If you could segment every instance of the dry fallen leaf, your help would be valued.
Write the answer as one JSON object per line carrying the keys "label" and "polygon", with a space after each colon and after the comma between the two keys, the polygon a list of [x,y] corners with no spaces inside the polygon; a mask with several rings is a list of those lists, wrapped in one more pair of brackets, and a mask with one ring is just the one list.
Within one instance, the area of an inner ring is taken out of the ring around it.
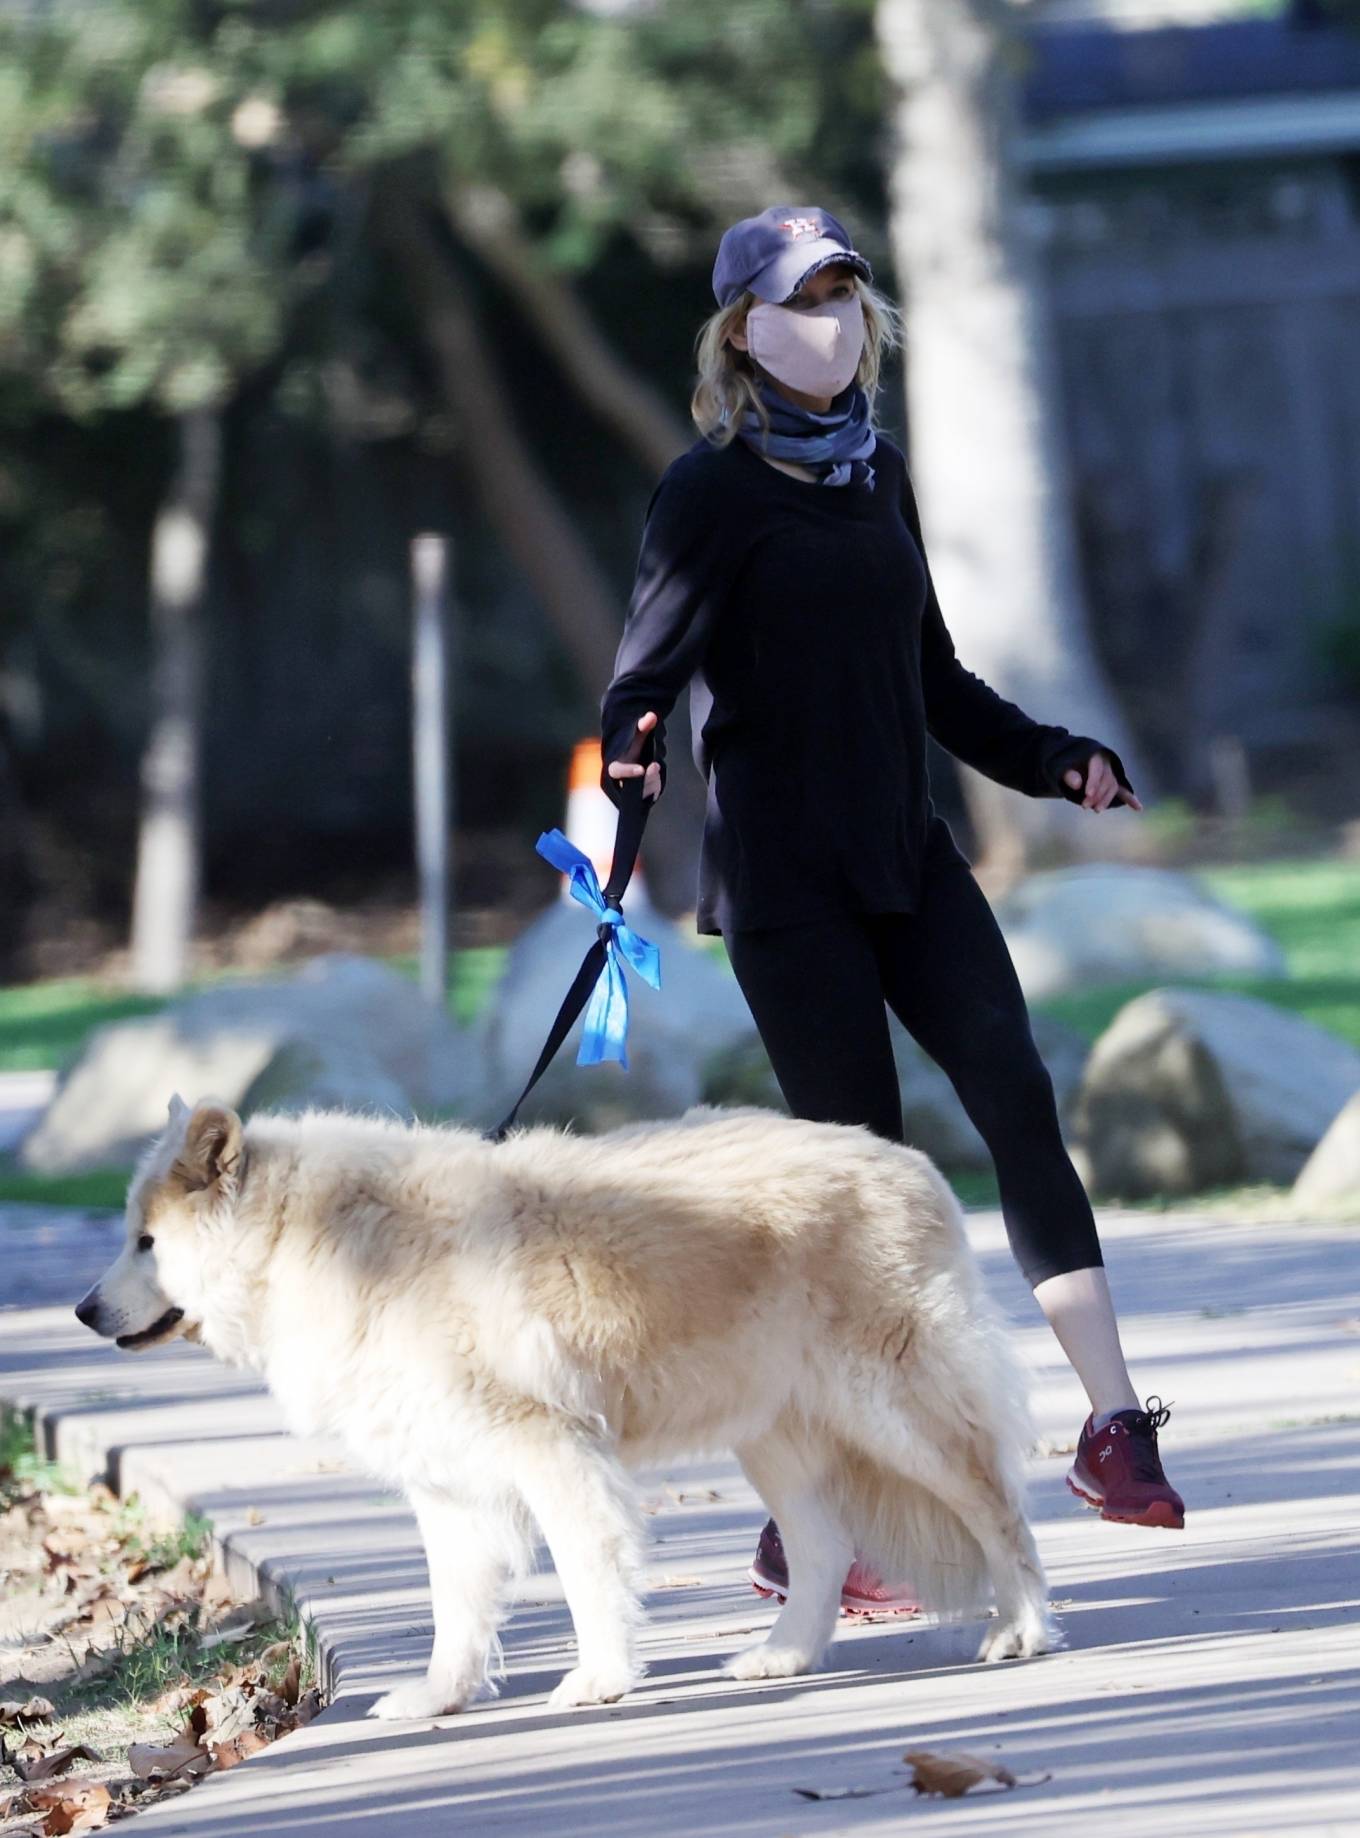
{"label": "dry fallen leaf", "polygon": [[179,1559],[172,1568],[159,1575],[156,1587],[170,1596],[197,1596],[199,1582],[195,1560],[186,1556]]}
{"label": "dry fallen leaf", "polygon": [[242,1639],[259,1626],[272,1618],[273,1610],[263,1597],[257,1597],[245,1604],[234,1600],[224,1605],[227,1609],[210,1632],[205,1633],[199,1640],[200,1649],[207,1650]]}
{"label": "dry fallen leaf", "polygon": [[51,1701],[42,1697],[34,1696],[25,1701],[7,1700],[0,1703],[0,1725],[13,1725],[28,1721],[43,1721],[52,1719],[56,1715]]}
{"label": "dry fallen leaf", "polygon": [[65,1834],[81,1833],[101,1828],[106,1824],[111,1801],[109,1789],[101,1783],[64,1783],[49,1787],[32,1789],[27,1796],[31,1810],[43,1815],[42,1832],[60,1838]]}
{"label": "dry fallen leaf", "polygon": [[298,1700],[294,1713],[298,1726],[308,1723],[318,1714],[322,1707],[322,1695],[319,1687],[310,1687]]}
{"label": "dry fallen leaf", "polygon": [[207,1719],[207,1728],[200,1741],[214,1747],[232,1741],[255,1724],[253,1700],[238,1688],[220,1693],[205,1700],[202,1707]]}
{"label": "dry fallen leaf", "polygon": [[972,1787],[990,1779],[1007,1788],[1017,1786],[1016,1777],[1001,1764],[963,1753],[943,1753],[919,1750],[905,1752],[904,1759],[914,1767],[913,1785],[918,1793],[938,1794],[944,1797],[960,1797]]}
{"label": "dry fallen leaf", "polygon": [[229,1769],[250,1756],[269,1745],[269,1738],[252,1729],[246,1729],[230,1741],[223,1744],[214,1751],[218,1770]]}
{"label": "dry fallen leaf", "polygon": [[872,1797],[876,1794],[893,1790],[889,1789],[846,1788],[823,1789],[805,1788],[799,1787],[792,1790],[798,1796],[811,1801],[828,1801]]}
{"label": "dry fallen leaf", "polygon": [[207,1772],[212,1766],[212,1757],[203,1749],[192,1735],[186,1734],[170,1745],[132,1744],[128,1750],[128,1765],[139,1778],[150,1781],[158,1781],[195,1776]]}
{"label": "dry fallen leaf", "polygon": [[95,1628],[103,1626],[121,1626],[127,1618],[129,1604],[105,1588],[87,1601],[75,1618],[80,1624]]}
{"label": "dry fallen leaf", "polygon": [[49,1780],[69,1767],[73,1761],[83,1759],[99,1762],[104,1758],[88,1745],[80,1743],[41,1754],[32,1760],[19,1756],[10,1756],[10,1765],[21,1780],[27,1783],[35,1783]]}

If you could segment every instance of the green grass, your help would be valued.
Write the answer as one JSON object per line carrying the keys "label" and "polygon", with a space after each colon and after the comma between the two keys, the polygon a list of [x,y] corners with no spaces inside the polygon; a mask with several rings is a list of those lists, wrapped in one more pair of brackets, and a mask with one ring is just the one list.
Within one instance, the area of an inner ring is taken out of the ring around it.
{"label": "green grass", "polygon": [[[291,1592],[284,1588],[279,1612],[227,1647],[202,1649],[203,1617],[200,1605],[190,1604],[182,1615],[147,1629],[131,1622],[115,1631],[109,1664],[89,1678],[68,1682],[58,1678],[45,1688],[67,1741],[87,1741],[107,1755],[125,1757],[127,1741],[151,1733],[134,1726],[149,1705],[171,1686],[208,1683],[225,1664],[255,1662],[267,1647],[286,1641],[299,1658],[301,1691],[317,1682],[317,1654],[312,1629],[303,1623]],[[119,1561],[144,1561],[160,1569],[170,1570],[183,1558],[197,1559],[207,1552],[211,1536],[211,1522],[192,1512],[174,1529],[153,1531],[139,1496],[135,1492],[113,1504],[106,1530],[120,1545]],[[0,1511],[34,1491],[81,1495],[87,1490],[60,1465],[44,1460],[37,1452],[33,1415],[0,1404]],[[277,1656],[262,1671],[267,1685],[277,1689],[287,1669],[291,1653]],[[35,1725],[29,1733],[49,1736],[55,1732]]]}
{"label": "green grass", "polygon": [[84,1492],[84,1488],[64,1467],[39,1455],[36,1444],[34,1417],[31,1412],[21,1412],[0,1403],[0,1511],[4,1510],[14,1501],[36,1490],[68,1494]]}
{"label": "green grass", "polygon": [[[133,995],[113,990],[91,979],[69,978],[0,989],[0,1072],[59,1068],[76,1055],[90,1031],[111,1022],[155,1014],[168,1005],[165,998]],[[0,1155],[0,1203],[53,1205],[117,1211],[124,1207],[131,1168],[57,1176],[35,1175],[22,1169],[13,1155]],[[483,1010],[502,973],[508,945],[465,947],[452,956],[453,983],[448,1006],[459,1026],[471,1025]],[[419,960],[415,954],[398,954],[382,961],[414,982],[419,976]],[[235,970],[187,985],[185,994],[246,975]]]}
{"label": "green grass", "polygon": [[[452,957],[453,982],[448,1005],[456,1023],[461,1026],[471,1025],[481,1014],[502,974],[509,949],[508,945],[464,947]],[[415,954],[400,954],[383,959],[390,967],[414,981],[419,978],[419,957]],[[588,930],[581,948],[583,953],[591,940]]]}
{"label": "green grass", "polygon": [[120,1211],[124,1206],[132,1169],[99,1170],[86,1173],[60,1176],[35,1175],[20,1169],[13,1155],[0,1155],[0,1202],[15,1204],[43,1204],[87,1209]]}
{"label": "green grass", "polygon": [[145,1509],[139,1495],[134,1492],[119,1502],[114,1519],[113,1530],[134,1557],[160,1568],[170,1569],[182,1558],[197,1559],[207,1551],[211,1533],[211,1522],[199,1514],[188,1512],[181,1524],[170,1531],[153,1532],[148,1529]]}
{"label": "green grass", "polygon": [[104,1023],[154,1013],[164,1006],[163,999],[111,991],[91,978],[66,978],[0,989],[0,1071],[40,1070],[60,1066],[78,1050],[88,1032]]}
{"label": "green grass", "polygon": [[[130,1742],[161,1743],[173,1738],[182,1723],[182,1714],[153,1708],[166,1692],[179,1688],[211,1687],[225,1669],[248,1665],[267,1690],[279,1690],[294,1656],[298,1661],[300,1694],[318,1683],[317,1652],[311,1627],[302,1622],[292,1598],[286,1592],[282,1611],[227,1645],[205,1650],[200,1642],[207,1628],[196,1604],[148,1630],[130,1622],[116,1631],[105,1662],[91,1678],[53,1682],[44,1689],[54,1704],[55,1718],[50,1725],[29,1725],[29,1733],[51,1743],[59,1728],[64,1742],[87,1742],[115,1767],[125,1767]],[[265,1650],[283,1643],[287,1647],[264,1662]]]}
{"label": "green grass", "polygon": [[1324,858],[1199,869],[1194,875],[1212,895],[1252,917],[1283,949],[1288,972],[1282,977],[1218,976],[1210,980],[1166,978],[1132,980],[1035,1002],[1032,1008],[1068,1024],[1089,1040],[1095,1040],[1125,1003],[1150,988],[1176,982],[1245,994],[1268,1002],[1326,1028],[1360,1048],[1360,863]]}
{"label": "green grass", "polygon": [[[1222,976],[1211,979],[1141,978],[1034,1002],[1034,1011],[1055,1017],[1093,1042],[1127,1001],[1153,987],[1177,982],[1252,995],[1327,1028],[1360,1049],[1360,863],[1325,857],[1256,862],[1193,871],[1209,892],[1255,919],[1283,948],[1288,970],[1283,977]],[[157,1012],[165,1002],[108,989],[89,979],[75,978],[0,990],[0,1070],[59,1066],[78,1049],[89,1030],[111,1020]],[[0,1157],[0,1201],[122,1209],[130,1169],[51,1178],[22,1173],[12,1158]],[[508,946],[467,947],[454,954],[450,1009],[459,1025],[470,1025],[482,1013],[502,972]],[[981,1174],[957,1176],[955,1184],[966,1204],[996,1205],[995,1178]],[[418,957],[406,954],[384,960],[413,981],[418,973]],[[722,940],[703,938],[697,944],[727,969]]]}
{"label": "green grass", "polygon": [[[1034,1002],[1031,1007],[1072,1027],[1089,1041],[1097,1039],[1125,1003],[1149,989],[1183,981],[1191,986],[1238,992],[1263,1000],[1326,1028],[1360,1048],[1360,863],[1324,858],[1213,867],[1195,871],[1195,876],[1213,896],[1249,915],[1283,948],[1288,972],[1282,977],[1220,976],[1211,980],[1166,978],[1131,980]],[[1223,1189],[1195,1197],[1193,1205],[1215,1210],[1268,1210],[1280,1196],[1258,1187],[1251,1190]],[[994,1208],[1000,1203],[997,1183],[991,1171],[953,1173],[950,1182],[965,1205]],[[1146,1210],[1163,1210],[1167,1202],[1155,1200],[1125,1203]]]}
{"label": "green grass", "polygon": [[[168,1005],[165,997],[131,995],[88,978],[66,978],[40,983],[0,988],[0,1071],[23,1071],[62,1067],[79,1050],[89,1032],[110,1022],[155,1014]],[[501,974],[508,949],[506,945],[468,947],[454,954],[450,1009],[459,1025],[469,1025],[480,1014]],[[247,980],[247,974],[236,969],[186,984],[185,995],[228,981]],[[404,953],[382,960],[413,982],[418,976],[418,957]]]}

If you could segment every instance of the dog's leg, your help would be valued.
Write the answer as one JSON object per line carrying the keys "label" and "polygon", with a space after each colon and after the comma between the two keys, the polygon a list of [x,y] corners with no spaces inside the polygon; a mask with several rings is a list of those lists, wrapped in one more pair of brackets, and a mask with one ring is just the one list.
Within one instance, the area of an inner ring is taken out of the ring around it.
{"label": "dog's leg", "polygon": [[789,1569],[789,1590],[786,1602],[765,1640],[737,1653],[723,1667],[727,1675],[739,1679],[764,1679],[792,1676],[813,1670],[821,1663],[835,1627],[843,1581],[854,1556],[853,1545],[845,1526],[828,1501],[805,1457],[785,1438],[775,1436],[735,1451],[744,1471],[778,1521]]}
{"label": "dog's leg", "polygon": [[562,1426],[546,1433],[534,1457],[516,1477],[525,1503],[541,1528],[563,1588],[577,1638],[578,1662],[549,1696],[550,1707],[562,1708],[615,1701],[631,1689],[643,1673],[635,1652],[635,1632],[641,1617],[638,1595],[642,1542],[641,1521],[630,1482],[611,1445],[578,1425]]}
{"label": "dog's leg", "polygon": [[985,1662],[1042,1654],[1058,1643],[1049,1608],[1046,1580],[1021,1497],[999,1477],[999,1466],[993,1467],[988,1453],[974,1449],[959,1469],[940,1457],[920,1474],[921,1481],[960,1516],[983,1550],[996,1594],[999,1621],[982,1639],[977,1657]]}
{"label": "dog's leg", "polygon": [[425,1546],[431,1584],[435,1632],[432,1656],[426,1677],[397,1686],[374,1704],[367,1714],[386,1720],[420,1718],[461,1711],[490,1680],[490,1661],[495,1648],[504,1587],[523,1547],[523,1531],[514,1508],[460,1502],[439,1494],[412,1490],[411,1498]]}
{"label": "dog's leg", "polygon": [[[983,1639],[977,1657],[989,1661],[1042,1654],[1058,1643],[1049,1611],[1046,1582],[1019,1488],[1009,1479],[1009,1466],[1001,1445],[985,1431],[974,1428],[958,1438],[945,1434],[917,1409],[907,1418],[892,1412],[870,1413],[861,1408],[856,1425],[857,1436],[875,1459],[927,1490],[959,1520],[980,1546],[997,1598],[998,1620]],[[871,1426],[875,1432],[871,1440],[864,1434]]]}

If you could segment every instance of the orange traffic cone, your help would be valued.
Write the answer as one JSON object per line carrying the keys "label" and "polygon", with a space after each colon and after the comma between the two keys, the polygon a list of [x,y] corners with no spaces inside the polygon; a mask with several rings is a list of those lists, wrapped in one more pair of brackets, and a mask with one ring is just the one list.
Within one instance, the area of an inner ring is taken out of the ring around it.
{"label": "orange traffic cone", "polygon": [[[571,756],[566,813],[562,828],[569,841],[590,857],[602,889],[612,868],[618,811],[600,785],[603,763],[599,738],[576,742]],[[646,893],[642,858],[640,853],[629,881],[627,898]],[[571,900],[569,876],[560,876],[560,899]]]}

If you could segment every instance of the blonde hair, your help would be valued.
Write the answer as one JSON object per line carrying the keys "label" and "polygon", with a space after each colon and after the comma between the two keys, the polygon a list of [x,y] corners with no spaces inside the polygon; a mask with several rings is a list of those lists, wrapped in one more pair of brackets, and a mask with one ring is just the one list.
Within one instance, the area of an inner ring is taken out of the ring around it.
{"label": "blonde hair", "polygon": [[[698,379],[690,401],[690,416],[702,435],[714,446],[724,448],[735,438],[748,408],[756,413],[763,435],[769,435],[769,413],[757,389],[758,374],[750,355],[729,342],[730,331],[741,328],[750,309],[762,301],[748,289],[735,301],[711,315],[696,334],[695,349]],[[887,353],[903,344],[904,315],[892,301],[857,275],[852,276],[861,300],[865,329],[864,348],[853,380],[866,392],[872,426],[881,368]]]}

